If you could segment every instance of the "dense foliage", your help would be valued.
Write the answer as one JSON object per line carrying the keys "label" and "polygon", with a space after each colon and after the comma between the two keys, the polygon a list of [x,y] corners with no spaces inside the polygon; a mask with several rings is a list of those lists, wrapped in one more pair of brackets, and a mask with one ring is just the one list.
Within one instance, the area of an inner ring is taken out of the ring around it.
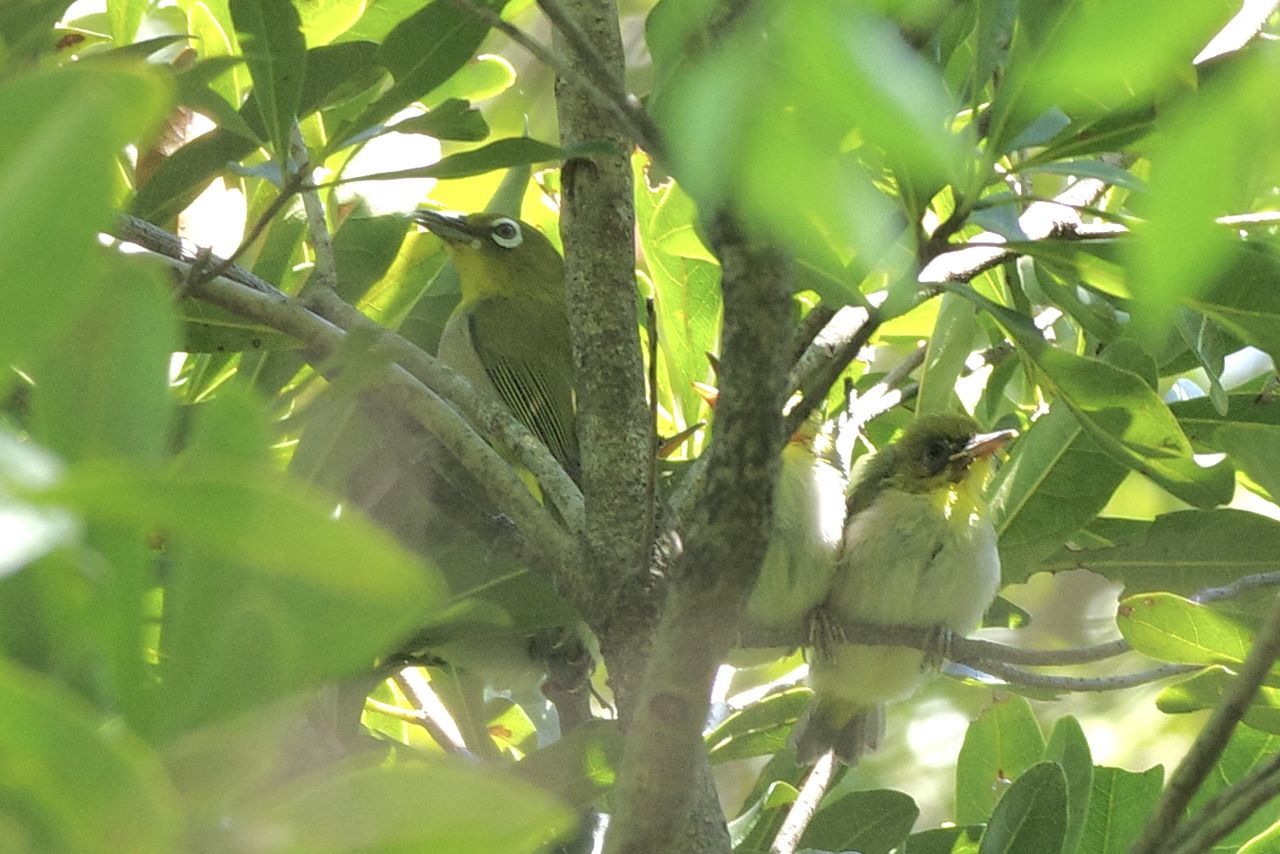
{"label": "dense foliage", "polygon": [[[792,388],[823,415],[847,466],[889,440],[915,413],[967,409],[986,427],[1020,431],[990,487],[1006,590],[988,615],[990,636],[1045,658],[957,643],[943,678],[892,715],[885,751],[830,781],[800,846],[871,852],[1122,852],[1145,836],[1143,851],[1280,851],[1280,610],[1274,605],[1280,547],[1280,244],[1280,91],[1271,6],[1210,0],[901,0],[636,0],[613,17],[628,52],[626,81],[609,76],[621,56],[606,39],[589,63],[564,20],[600,4],[481,0],[17,0],[0,8],[0,850],[502,851],[587,850],[599,815],[645,809],[644,728],[632,732],[650,639],[681,624],[665,593],[678,544],[700,542],[693,512],[705,479],[727,476],[704,387],[719,382],[707,353],[750,366],[732,347],[728,249],[768,247],[792,285]],[[633,196],[578,215],[628,225],[608,252],[637,267],[636,298],[616,307],[635,336],[605,341],[570,309],[583,374],[617,345],[651,377],[652,428],[665,442],[645,506],[627,511],[658,530],[626,576],[594,580],[570,559],[586,541],[598,566],[627,566],[631,558],[604,555],[609,447],[587,448],[585,493],[537,468],[546,510],[503,461],[520,455],[518,428],[477,404],[429,359],[459,291],[443,245],[402,215],[416,205],[517,214],[559,242],[563,162],[633,178]],[[650,821],[717,828],[682,840],[609,839],[618,850],[770,850],[806,777],[785,742],[808,698],[799,651],[751,644],[749,631],[715,674],[700,753],[669,780],[688,808]],[[609,136],[556,125],[555,71],[599,106]],[[493,27],[499,16],[550,46],[554,70]],[[697,796],[710,762],[728,822],[726,833]],[[1070,665],[1068,677],[1026,670]]]}

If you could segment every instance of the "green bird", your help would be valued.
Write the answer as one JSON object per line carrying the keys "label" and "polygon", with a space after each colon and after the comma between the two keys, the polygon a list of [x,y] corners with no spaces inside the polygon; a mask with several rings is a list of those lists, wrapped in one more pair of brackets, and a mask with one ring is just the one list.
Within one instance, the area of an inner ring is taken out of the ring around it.
{"label": "green bird", "polygon": [[883,732],[883,704],[908,697],[924,678],[924,653],[918,649],[893,646],[862,646],[839,641],[838,625],[845,623],[919,626],[963,635],[976,628],[999,588],[1000,570],[996,535],[981,494],[990,470],[990,457],[1014,434],[1010,431],[980,434],[978,424],[965,414],[921,416],[895,441],[870,458],[850,493],[842,545],[830,590],[818,617],[831,623],[835,641],[817,644],[808,676],[815,697],[792,738],[800,764],[811,764],[830,749],[840,761],[853,765],[864,751],[876,747]]}
{"label": "green bird", "polygon": [[459,275],[461,298],[442,331],[437,356],[467,378],[477,389],[498,399],[546,446],[571,476],[578,479],[580,468],[574,417],[574,369],[569,333],[562,257],[545,235],[527,223],[511,217],[489,213],[460,216],[419,208],[410,217],[443,240]]}
{"label": "green bird", "polygon": [[770,629],[803,631],[810,613],[821,604],[830,589],[843,530],[846,476],[836,460],[830,438],[820,432],[818,422],[811,419],[795,434],[782,452],[768,545],[758,578],[745,608],[747,625]]}

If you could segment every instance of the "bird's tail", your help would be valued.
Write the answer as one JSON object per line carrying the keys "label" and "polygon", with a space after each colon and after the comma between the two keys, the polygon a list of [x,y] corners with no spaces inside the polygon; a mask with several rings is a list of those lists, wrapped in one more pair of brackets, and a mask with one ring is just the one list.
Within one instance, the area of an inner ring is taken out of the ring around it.
{"label": "bird's tail", "polygon": [[862,755],[877,748],[883,737],[885,727],[883,706],[854,706],[827,698],[815,697],[802,718],[797,722],[791,737],[791,746],[795,749],[798,765],[811,765],[830,749],[838,760],[851,767],[857,764]]}

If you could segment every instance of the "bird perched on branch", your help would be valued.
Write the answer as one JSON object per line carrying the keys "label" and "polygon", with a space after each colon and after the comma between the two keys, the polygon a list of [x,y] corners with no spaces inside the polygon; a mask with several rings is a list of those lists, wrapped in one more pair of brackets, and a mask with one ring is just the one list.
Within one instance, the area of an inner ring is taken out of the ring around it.
{"label": "bird perched on branch", "polygon": [[820,605],[830,589],[843,528],[846,477],[835,457],[831,439],[821,432],[818,419],[808,419],[794,435],[783,450],[774,501],[768,548],[744,613],[748,625],[762,628],[803,631],[810,613]]}
{"label": "bird perched on branch", "polygon": [[418,208],[410,217],[445,242],[459,277],[461,298],[441,334],[438,357],[466,377],[478,390],[498,398],[544,444],[575,480],[580,470],[574,419],[574,380],[562,257],[544,234],[521,220],[499,214],[481,213],[462,216]]}
{"label": "bird perched on branch", "polygon": [[925,652],[900,646],[865,646],[843,642],[838,626],[859,623],[937,628],[941,637],[975,630],[998,589],[1000,574],[996,535],[980,493],[989,474],[989,458],[1013,435],[1011,431],[980,434],[977,422],[965,415],[921,416],[899,438],[872,457],[849,495],[843,541],[830,592],[818,613],[818,638],[808,677],[816,697],[792,737],[800,764],[811,764],[830,749],[843,763],[854,764],[863,752],[878,745],[883,729],[883,704],[909,696],[922,680]]}

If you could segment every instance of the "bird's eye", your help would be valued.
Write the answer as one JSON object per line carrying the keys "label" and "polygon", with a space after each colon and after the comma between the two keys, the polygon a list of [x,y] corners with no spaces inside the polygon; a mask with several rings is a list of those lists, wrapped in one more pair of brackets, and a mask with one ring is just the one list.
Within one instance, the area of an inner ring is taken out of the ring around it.
{"label": "bird's eye", "polygon": [[522,233],[519,224],[513,220],[506,218],[501,218],[495,221],[491,229],[491,237],[498,246],[510,249],[520,245],[522,241]]}
{"label": "bird's eye", "polygon": [[922,461],[928,473],[932,475],[941,472],[946,466],[950,459],[952,451],[950,445],[942,440],[934,440],[927,445]]}

